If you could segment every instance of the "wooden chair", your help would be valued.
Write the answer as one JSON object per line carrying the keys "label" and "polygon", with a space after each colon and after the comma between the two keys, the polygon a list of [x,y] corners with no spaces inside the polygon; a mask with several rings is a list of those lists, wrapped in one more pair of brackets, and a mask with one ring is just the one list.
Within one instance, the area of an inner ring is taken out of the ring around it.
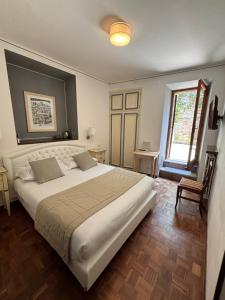
{"label": "wooden chair", "polygon": [[202,218],[203,199],[205,191],[207,188],[208,184],[209,184],[213,169],[213,163],[211,163],[208,167],[203,182],[193,180],[182,177],[178,185],[177,190],[176,202],[175,209],[177,208],[177,205],[180,199],[183,199],[198,203],[199,205],[199,210]]}

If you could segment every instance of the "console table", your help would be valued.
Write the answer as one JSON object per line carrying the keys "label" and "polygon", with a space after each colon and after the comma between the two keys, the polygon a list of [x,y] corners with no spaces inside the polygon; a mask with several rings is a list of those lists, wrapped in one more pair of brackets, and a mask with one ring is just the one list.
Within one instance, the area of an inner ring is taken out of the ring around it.
{"label": "console table", "polygon": [[138,172],[139,172],[140,168],[140,164],[142,159],[146,159],[150,161],[151,167],[150,175],[154,178],[156,177],[157,165],[160,152],[157,152],[145,151],[138,150],[134,152],[134,170]]}

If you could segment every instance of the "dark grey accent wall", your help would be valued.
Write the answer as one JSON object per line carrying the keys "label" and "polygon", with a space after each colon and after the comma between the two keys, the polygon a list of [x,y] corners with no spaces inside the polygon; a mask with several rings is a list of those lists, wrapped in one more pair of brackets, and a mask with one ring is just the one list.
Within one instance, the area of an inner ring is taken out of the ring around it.
{"label": "dark grey accent wall", "polygon": [[[65,130],[71,130],[73,140],[78,138],[77,110],[76,89],[76,77],[69,73],[13,52],[5,50],[10,90],[14,116],[16,130],[21,144],[31,143],[35,143],[54,140],[61,140]],[[27,127],[26,112],[24,98],[24,91],[26,91],[55,97],[56,103],[57,132],[35,132],[29,133]]]}
{"label": "dark grey accent wall", "polygon": [[[65,83],[65,80],[57,79],[33,71],[9,64],[7,64],[9,82],[13,108],[16,130],[18,135],[21,139],[45,137],[51,137],[56,136],[60,134],[64,131],[68,129],[67,125],[66,110]],[[56,105],[57,132],[41,132],[29,133],[27,130],[27,125],[25,108],[24,95],[24,91],[42,94],[55,97]]]}
{"label": "dark grey accent wall", "polygon": [[[69,77],[71,78],[67,78],[65,82],[66,99],[67,107],[67,120],[68,128],[72,130],[71,131],[73,139],[78,139],[78,125],[77,118],[76,118],[73,116],[77,116],[77,110],[76,91],[76,82],[75,77]],[[70,99],[74,99],[76,101],[70,101]]]}

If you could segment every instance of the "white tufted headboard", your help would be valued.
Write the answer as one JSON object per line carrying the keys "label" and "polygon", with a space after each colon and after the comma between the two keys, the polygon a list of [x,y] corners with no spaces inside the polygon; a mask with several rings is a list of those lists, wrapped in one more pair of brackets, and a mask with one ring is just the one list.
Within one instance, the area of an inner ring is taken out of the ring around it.
{"label": "white tufted headboard", "polygon": [[14,195],[13,186],[13,181],[15,177],[14,171],[16,167],[22,166],[26,166],[27,162],[35,160],[42,159],[50,157],[55,157],[59,159],[71,158],[75,154],[85,151],[89,148],[88,145],[75,144],[72,142],[64,142],[62,143],[57,143],[45,144],[37,145],[26,148],[22,150],[19,150],[3,156],[3,163],[8,172],[7,176],[8,178],[9,186],[11,197],[15,196]]}

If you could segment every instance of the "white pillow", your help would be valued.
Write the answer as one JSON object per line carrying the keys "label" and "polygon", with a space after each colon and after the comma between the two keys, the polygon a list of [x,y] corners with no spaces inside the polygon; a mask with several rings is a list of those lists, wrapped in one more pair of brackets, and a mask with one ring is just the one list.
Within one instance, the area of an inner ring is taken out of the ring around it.
{"label": "white pillow", "polygon": [[[68,169],[68,170],[76,168],[79,168],[73,157],[72,156],[70,157],[65,158],[61,159],[60,159],[63,163]],[[96,161],[99,161],[95,158],[92,158]]]}
{"label": "white pillow", "polygon": [[[15,176],[18,178],[20,178],[25,181],[34,181],[35,179],[34,173],[33,172],[28,162],[27,163],[26,161],[25,166],[17,166],[14,168],[15,172]],[[77,164],[72,157],[68,157],[68,158],[61,159],[57,159],[57,161],[63,173],[75,168],[79,168]],[[96,162],[97,160],[98,159],[93,158]]]}
{"label": "white pillow", "polygon": [[15,176],[22,179],[22,180],[27,181],[31,181],[35,180],[34,174],[30,166],[25,166],[23,167],[17,167],[15,172]]}
{"label": "white pillow", "polygon": [[65,162],[59,159],[56,159],[62,172],[64,172],[65,174],[65,172],[70,170],[70,168],[64,163]]}
{"label": "white pillow", "polygon": [[61,160],[63,164],[67,167],[67,170],[72,170],[70,169],[78,168],[78,165],[77,164],[72,157],[67,157],[69,158],[65,158]]}
{"label": "white pillow", "polygon": [[[31,167],[30,166],[28,162],[27,163],[26,161],[25,166],[18,166],[14,168],[15,172],[15,177],[19,178],[25,181],[35,181],[35,177]],[[61,170],[63,173],[69,170],[70,170],[61,160],[57,159],[57,161]]]}

